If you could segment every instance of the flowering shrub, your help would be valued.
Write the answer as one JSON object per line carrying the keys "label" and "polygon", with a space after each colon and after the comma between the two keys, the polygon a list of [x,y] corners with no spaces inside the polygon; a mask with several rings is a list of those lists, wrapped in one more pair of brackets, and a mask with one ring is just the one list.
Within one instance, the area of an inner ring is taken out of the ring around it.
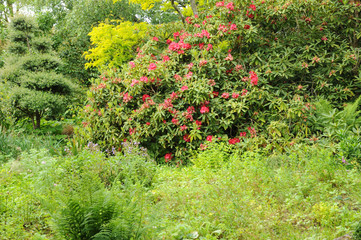
{"label": "flowering shrub", "polygon": [[[193,17],[188,17],[182,30],[173,32],[165,27],[158,31],[166,34],[148,36],[150,40],[137,50],[137,57],[120,71],[110,70],[94,81],[91,89],[88,93],[89,104],[84,108],[84,127],[78,131],[84,137],[110,149],[114,146],[118,148],[121,142],[129,140],[139,141],[158,159],[163,162],[183,161],[190,150],[203,147],[205,142],[211,140],[214,135],[227,137],[230,145],[239,143],[241,137],[253,137],[272,121],[285,121],[293,134],[301,134],[308,130],[308,112],[312,109],[311,98],[318,94],[325,95],[331,100],[337,101],[350,98],[357,93],[359,72],[355,46],[359,46],[358,40],[351,38],[346,29],[355,28],[356,22],[351,18],[360,7],[349,3],[309,1],[296,3],[281,1],[254,1],[253,5],[246,1],[241,1],[237,3],[221,1],[216,3],[207,11]],[[342,13],[332,18],[330,13],[336,9]],[[344,28],[340,29],[339,24],[345,24]],[[308,9],[305,13],[299,9]],[[344,21],[345,17],[352,20]]]}

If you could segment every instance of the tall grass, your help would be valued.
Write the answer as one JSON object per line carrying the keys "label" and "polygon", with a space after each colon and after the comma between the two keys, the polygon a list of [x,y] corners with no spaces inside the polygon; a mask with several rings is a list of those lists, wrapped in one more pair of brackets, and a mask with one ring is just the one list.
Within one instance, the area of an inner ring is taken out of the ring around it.
{"label": "tall grass", "polygon": [[55,154],[59,152],[59,148],[64,142],[63,137],[57,137],[53,135],[49,134],[45,134],[41,135],[27,132],[24,129],[10,130],[0,126],[0,163],[5,162],[12,158],[16,160],[22,152],[27,152],[32,149],[48,149],[51,154]]}

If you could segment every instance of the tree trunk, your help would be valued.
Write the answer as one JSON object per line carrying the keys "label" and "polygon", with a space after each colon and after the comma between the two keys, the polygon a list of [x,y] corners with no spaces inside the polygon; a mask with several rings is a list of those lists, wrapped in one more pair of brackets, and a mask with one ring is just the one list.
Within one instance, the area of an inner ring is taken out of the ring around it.
{"label": "tree trunk", "polygon": [[34,129],[40,129],[41,114],[38,112],[35,113],[36,121],[36,125]]}
{"label": "tree trunk", "polygon": [[192,10],[194,15],[198,15],[197,5],[196,4],[195,0],[190,0]]}
{"label": "tree trunk", "polygon": [[173,7],[177,12],[179,16],[180,16],[183,23],[184,25],[185,23],[185,19],[179,8],[175,5],[175,1],[173,0],[171,0],[171,3]]}

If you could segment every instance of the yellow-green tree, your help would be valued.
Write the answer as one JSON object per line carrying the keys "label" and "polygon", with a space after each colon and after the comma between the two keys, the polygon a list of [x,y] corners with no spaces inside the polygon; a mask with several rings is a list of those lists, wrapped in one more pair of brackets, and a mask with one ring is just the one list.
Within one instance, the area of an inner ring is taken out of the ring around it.
{"label": "yellow-green tree", "polygon": [[88,51],[84,53],[85,57],[89,62],[85,65],[87,68],[91,67],[95,67],[100,70],[104,70],[104,68],[108,68],[119,67],[123,63],[131,59],[134,52],[134,46],[138,45],[145,35],[148,23],[135,23],[127,21],[112,21],[99,24],[99,26],[93,28],[91,32],[89,33],[91,42],[94,47]]}
{"label": "yellow-green tree", "polygon": [[[166,10],[172,8],[177,12],[183,22],[185,22],[185,17],[194,15],[198,15],[198,8],[199,6],[203,6],[209,1],[205,0],[198,0],[200,1],[192,0],[177,0],[179,1],[171,0],[145,0],[147,1],[141,0],[131,0],[129,1],[136,4],[140,4],[143,10],[149,10],[153,8],[157,3],[161,3],[164,10]],[[121,1],[119,0],[114,0],[114,2]]]}

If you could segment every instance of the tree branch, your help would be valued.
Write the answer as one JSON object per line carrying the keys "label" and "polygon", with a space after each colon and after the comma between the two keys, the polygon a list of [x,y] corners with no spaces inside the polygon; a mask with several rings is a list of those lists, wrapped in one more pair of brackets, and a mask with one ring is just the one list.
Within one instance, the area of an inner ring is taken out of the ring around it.
{"label": "tree branch", "polygon": [[185,19],[179,8],[175,5],[175,0],[171,0],[171,3],[173,7],[178,13],[179,17],[180,16],[183,23],[184,25],[185,23]]}

